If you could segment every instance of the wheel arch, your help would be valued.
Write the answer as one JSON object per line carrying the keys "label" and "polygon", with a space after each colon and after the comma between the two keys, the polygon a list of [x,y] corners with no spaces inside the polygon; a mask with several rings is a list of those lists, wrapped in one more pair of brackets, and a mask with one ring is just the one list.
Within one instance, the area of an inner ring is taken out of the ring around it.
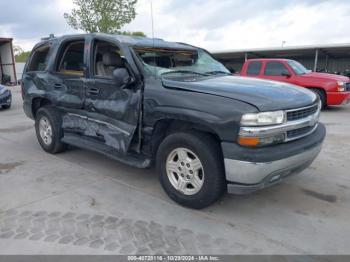
{"label": "wheel arch", "polygon": [[219,144],[221,140],[217,131],[207,124],[203,123],[194,122],[187,120],[172,118],[167,118],[165,119],[160,119],[154,124],[150,140],[151,148],[151,152],[152,158],[155,156],[158,150],[159,146],[164,139],[166,137],[170,134],[178,132],[187,132],[194,131],[206,134],[212,137]]}
{"label": "wheel arch", "polygon": [[32,99],[32,104],[31,108],[33,117],[35,118],[37,112],[41,107],[53,104],[51,100],[44,97],[34,97],[36,98]]}
{"label": "wheel arch", "polygon": [[327,104],[327,92],[325,88],[319,87],[308,87],[308,89],[312,90],[310,91],[317,90],[323,93],[324,97],[324,101],[326,106]]}

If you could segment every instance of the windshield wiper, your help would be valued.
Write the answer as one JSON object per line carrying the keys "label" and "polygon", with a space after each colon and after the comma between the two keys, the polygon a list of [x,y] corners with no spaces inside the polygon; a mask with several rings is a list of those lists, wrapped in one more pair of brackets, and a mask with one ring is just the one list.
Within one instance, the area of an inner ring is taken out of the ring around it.
{"label": "windshield wiper", "polygon": [[233,74],[224,71],[220,71],[218,70],[216,71],[209,71],[204,73],[207,74],[212,75],[223,74],[227,75],[231,75]]}
{"label": "windshield wiper", "polygon": [[162,73],[161,75],[176,73],[189,74],[194,74],[204,76],[208,76],[208,74],[201,73],[193,71],[187,70],[174,70],[176,71],[171,71]]}

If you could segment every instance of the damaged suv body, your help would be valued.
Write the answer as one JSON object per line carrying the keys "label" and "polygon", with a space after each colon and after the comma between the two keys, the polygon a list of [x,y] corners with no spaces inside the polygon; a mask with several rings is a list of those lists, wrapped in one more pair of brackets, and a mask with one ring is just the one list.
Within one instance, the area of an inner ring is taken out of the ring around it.
{"label": "damaged suv body", "polygon": [[25,114],[34,120],[38,140],[43,149],[50,153],[62,152],[69,145],[96,151],[129,165],[144,168],[156,165],[163,188],[172,199],[180,204],[195,208],[203,208],[218,199],[225,190],[239,194],[248,193],[277,183],[289,175],[299,173],[312,163],[320,151],[325,134],[325,126],[318,122],[320,107],[319,98],[310,91],[286,84],[262,80],[237,77],[230,75],[229,71],[206,51],[186,44],[168,42],[158,39],[98,34],[89,34],[52,38],[36,45],[25,67],[22,84]]}

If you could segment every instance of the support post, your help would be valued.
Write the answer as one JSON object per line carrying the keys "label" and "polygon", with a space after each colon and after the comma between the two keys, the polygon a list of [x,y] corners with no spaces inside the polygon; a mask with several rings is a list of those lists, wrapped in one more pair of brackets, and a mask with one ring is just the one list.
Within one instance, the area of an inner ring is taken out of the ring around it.
{"label": "support post", "polygon": [[13,49],[13,45],[12,40],[11,38],[10,45],[11,51],[12,63],[14,76],[15,84],[16,85],[18,84],[17,77],[15,57]]}
{"label": "support post", "polygon": [[318,60],[318,55],[319,51],[320,50],[316,49],[315,54],[314,66],[314,70],[312,71],[316,72],[317,68]]}
{"label": "support post", "polygon": [[245,63],[247,61],[248,57],[248,53],[246,51],[245,53]]}

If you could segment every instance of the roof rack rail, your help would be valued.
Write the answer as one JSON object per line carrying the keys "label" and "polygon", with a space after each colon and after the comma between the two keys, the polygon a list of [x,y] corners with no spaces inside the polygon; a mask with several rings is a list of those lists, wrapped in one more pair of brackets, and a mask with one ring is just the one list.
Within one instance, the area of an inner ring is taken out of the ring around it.
{"label": "roof rack rail", "polygon": [[54,34],[50,34],[48,37],[44,37],[40,39],[43,41],[48,40],[55,38],[56,38]]}

